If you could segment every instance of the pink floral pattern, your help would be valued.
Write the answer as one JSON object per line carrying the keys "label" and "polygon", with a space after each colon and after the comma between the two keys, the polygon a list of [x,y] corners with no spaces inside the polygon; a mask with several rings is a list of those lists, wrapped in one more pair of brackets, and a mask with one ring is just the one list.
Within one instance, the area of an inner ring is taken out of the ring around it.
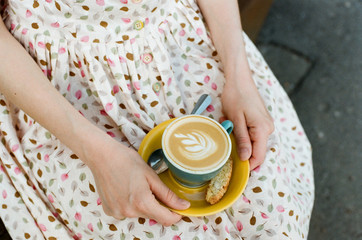
{"label": "pink floral pattern", "polygon": [[[8,29],[30,54],[57,90],[88,119],[117,140],[136,149],[147,132],[156,125],[174,116],[181,116],[190,112],[199,96],[204,93],[211,94],[213,101],[204,114],[218,120],[223,118],[221,109],[220,96],[225,82],[222,65],[213,45],[197,4],[192,0],[80,0],[76,1],[62,0],[6,0],[2,16]],[[250,180],[241,198],[230,208],[213,216],[201,217],[184,216],[180,222],[170,227],[163,227],[153,219],[135,218],[117,220],[104,214],[91,172],[83,162],[48,131],[0,95],[0,182],[1,202],[0,215],[13,239],[195,239],[306,239],[314,197],[313,174],[310,145],[291,103],[288,97],[251,41],[245,36],[246,50],[255,83],[275,123],[275,132],[270,136],[265,163],[250,174]]]}

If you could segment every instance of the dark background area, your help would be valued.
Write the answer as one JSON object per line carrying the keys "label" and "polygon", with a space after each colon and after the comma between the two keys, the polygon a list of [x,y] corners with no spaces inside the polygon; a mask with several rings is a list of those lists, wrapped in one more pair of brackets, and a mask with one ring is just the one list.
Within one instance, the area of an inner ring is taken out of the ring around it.
{"label": "dark background area", "polygon": [[362,0],[345,1],[341,0],[305,0],[301,1],[285,0],[275,0],[270,10],[269,14],[257,39],[257,44],[271,68],[288,92],[292,100],[313,147],[313,156],[316,191],[316,198],[310,226],[309,240],[362,239],[362,182],[360,178],[362,174],[362,26]]}

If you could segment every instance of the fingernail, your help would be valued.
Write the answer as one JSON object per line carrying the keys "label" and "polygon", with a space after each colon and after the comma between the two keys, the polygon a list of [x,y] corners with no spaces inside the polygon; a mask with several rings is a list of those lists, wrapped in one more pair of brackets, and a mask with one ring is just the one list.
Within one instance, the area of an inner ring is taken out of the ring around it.
{"label": "fingernail", "polygon": [[186,200],[179,198],[179,200],[178,200],[181,205],[186,208],[190,207],[190,202]]}
{"label": "fingernail", "polygon": [[249,148],[241,148],[241,160],[244,161],[248,160],[249,156],[250,158]]}

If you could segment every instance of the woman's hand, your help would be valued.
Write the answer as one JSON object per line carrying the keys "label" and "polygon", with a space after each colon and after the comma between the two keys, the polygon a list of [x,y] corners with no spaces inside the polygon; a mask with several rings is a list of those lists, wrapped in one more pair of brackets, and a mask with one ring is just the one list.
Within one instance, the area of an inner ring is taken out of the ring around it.
{"label": "woman's hand", "polygon": [[143,217],[153,219],[166,226],[172,225],[180,220],[181,216],[171,211],[159,203],[157,199],[172,208],[181,210],[189,208],[190,203],[179,198],[160,180],[158,176],[144,161],[137,152],[124,146],[113,139],[103,139],[102,144],[85,150],[86,161],[92,172],[96,183],[98,193],[99,193],[104,211],[108,215],[120,219],[124,217]]}
{"label": "woman's hand", "polygon": [[241,159],[245,160],[250,158],[250,165],[252,170],[264,161],[268,136],[272,133],[274,128],[272,119],[268,113],[252,79],[246,56],[242,28],[239,14],[238,1],[196,0],[211,32],[211,37],[223,65],[226,78],[226,84],[222,96],[223,110],[228,119],[232,120],[235,124],[234,132],[238,146],[239,155]]}
{"label": "woman's hand", "polygon": [[274,130],[273,120],[266,109],[264,104],[255,85],[252,80],[248,81],[243,81],[242,85],[240,81],[235,81],[228,78],[235,77],[228,75],[227,81],[222,94],[222,99],[223,111],[226,117],[232,121],[235,125],[234,132],[237,145],[237,149],[241,160],[246,160],[250,158],[250,169],[252,170],[263,163],[265,158],[267,141],[268,137]]}

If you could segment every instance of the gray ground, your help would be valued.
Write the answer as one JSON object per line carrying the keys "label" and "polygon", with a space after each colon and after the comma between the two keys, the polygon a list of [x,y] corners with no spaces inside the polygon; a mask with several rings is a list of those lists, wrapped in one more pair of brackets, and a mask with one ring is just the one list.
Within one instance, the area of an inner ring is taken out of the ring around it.
{"label": "gray ground", "polygon": [[268,17],[259,36],[257,44],[276,75],[289,93],[314,149],[313,153],[316,190],[316,198],[310,228],[309,240],[337,240],[362,239],[362,182],[360,178],[362,174],[362,26],[362,0],[345,1],[341,0],[275,0]]}

